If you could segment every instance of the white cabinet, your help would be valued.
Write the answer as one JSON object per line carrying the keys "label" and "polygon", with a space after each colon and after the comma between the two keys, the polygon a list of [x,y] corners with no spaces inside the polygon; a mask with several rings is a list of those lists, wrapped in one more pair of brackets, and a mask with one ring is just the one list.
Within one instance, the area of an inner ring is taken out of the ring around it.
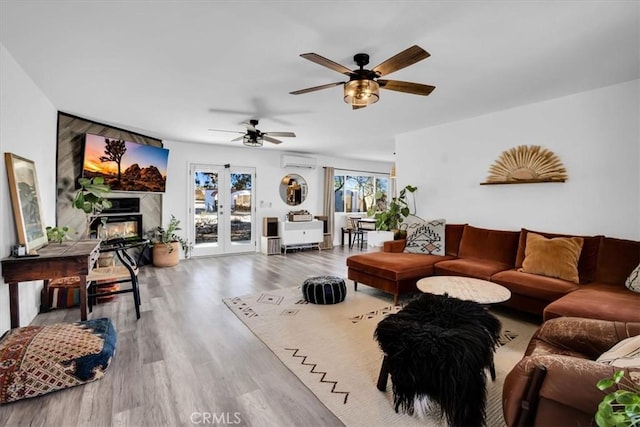
{"label": "white cabinet", "polygon": [[320,249],[320,244],[324,241],[323,228],[323,222],[318,220],[314,220],[310,221],[302,221],[298,222],[286,221],[279,221],[279,236],[281,240],[281,245],[286,255],[286,250],[292,248],[313,247]]}

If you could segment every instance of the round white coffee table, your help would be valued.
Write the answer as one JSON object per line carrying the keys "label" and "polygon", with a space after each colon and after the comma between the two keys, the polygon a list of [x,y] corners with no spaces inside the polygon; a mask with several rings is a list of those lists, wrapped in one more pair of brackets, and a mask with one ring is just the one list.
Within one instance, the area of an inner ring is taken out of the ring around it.
{"label": "round white coffee table", "polygon": [[485,305],[494,304],[506,301],[511,297],[511,292],[506,288],[498,284],[484,280],[459,276],[433,276],[417,280],[417,288],[422,292],[443,295],[446,293],[448,296],[460,299],[473,301]]}

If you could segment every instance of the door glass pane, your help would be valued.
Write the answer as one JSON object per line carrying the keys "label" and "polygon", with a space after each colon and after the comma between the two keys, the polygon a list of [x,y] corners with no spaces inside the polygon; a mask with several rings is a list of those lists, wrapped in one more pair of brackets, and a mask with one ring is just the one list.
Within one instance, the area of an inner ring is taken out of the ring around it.
{"label": "door glass pane", "polygon": [[252,195],[252,174],[246,173],[232,172],[230,176],[230,192],[231,208],[230,212],[231,220],[231,242],[252,242],[252,210],[253,212],[251,193]]}
{"label": "door glass pane", "polygon": [[195,244],[214,243],[218,243],[218,188],[219,176],[217,172],[195,171],[195,190],[194,201],[195,223]]}

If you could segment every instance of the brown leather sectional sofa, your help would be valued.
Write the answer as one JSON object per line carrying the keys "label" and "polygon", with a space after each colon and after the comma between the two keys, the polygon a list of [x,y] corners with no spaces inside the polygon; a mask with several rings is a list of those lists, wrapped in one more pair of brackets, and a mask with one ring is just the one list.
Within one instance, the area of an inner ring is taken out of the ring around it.
{"label": "brown leather sectional sofa", "polygon": [[515,309],[543,316],[544,320],[562,316],[582,317],[616,321],[640,321],[640,294],[628,290],[624,285],[625,279],[640,262],[640,242],[601,236],[581,236],[584,240],[578,263],[579,283],[574,283],[566,280],[518,271],[523,263],[527,239],[527,233],[531,231],[549,238],[571,236],[529,230],[511,231],[484,229],[465,224],[447,224],[445,232],[445,256],[403,253],[405,240],[385,242],[383,251],[354,255],[347,258],[348,276],[355,284],[362,283],[392,294],[396,303],[400,294],[417,291],[416,280],[433,275],[451,275],[473,277],[491,281],[507,287],[512,293],[511,299],[503,304]]}

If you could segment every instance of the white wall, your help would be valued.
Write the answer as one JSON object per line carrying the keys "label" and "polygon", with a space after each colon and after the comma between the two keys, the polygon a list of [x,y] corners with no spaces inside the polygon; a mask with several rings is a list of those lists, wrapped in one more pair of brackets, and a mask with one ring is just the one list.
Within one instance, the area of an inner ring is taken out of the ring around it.
{"label": "white wall", "polygon": [[[290,168],[282,168],[280,159],[283,152],[258,148],[243,147],[240,142],[238,148],[169,141],[163,141],[165,147],[170,149],[166,192],[163,198],[163,224],[173,213],[184,225],[188,224],[188,207],[192,202],[192,196],[189,192],[188,169],[191,163],[219,165],[228,164],[234,166],[255,167],[257,176],[256,182],[257,222],[256,233],[259,237],[262,233],[262,218],[266,216],[282,218],[291,210],[306,210],[315,215],[323,215],[323,183],[324,165],[342,169],[364,170],[384,173],[390,171],[391,163],[365,161],[322,156],[315,156],[318,165],[316,169]],[[282,178],[289,173],[298,173],[308,182],[308,196],[306,201],[295,207],[288,206],[280,197],[279,189]],[[334,232],[334,242],[339,242],[339,235]],[[342,224],[335,224],[339,232]],[[257,238],[257,251],[261,240]]]}
{"label": "white wall", "polygon": [[[399,189],[406,184],[417,185],[416,200],[419,216],[431,218],[445,218],[452,223],[466,223],[489,228],[518,230],[523,227],[544,231],[577,234],[597,234],[640,240],[640,142],[639,117],[640,79],[629,82],[457,122],[399,135],[396,140],[396,153]],[[486,179],[490,165],[506,150],[519,145],[540,145],[554,152],[567,168],[568,180],[564,183],[508,185],[478,185]]]}
{"label": "white wall", "polygon": [[[1,207],[0,222],[0,257],[8,257],[12,245],[17,243],[17,239],[4,162],[4,152],[11,152],[35,162],[44,218],[46,225],[53,225],[55,221],[55,157],[57,117],[57,111],[47,98],[26,74],[2,44],[0,44],[0,128],[0,150],[2,154],[3,171],[0,175],[0,203]],[[38,313],[42,281],[19,284],[20,302],[20,325],[28,325]],[[1,285],[0,290],[0,334],[10,328],[9,295],[7,285]]]}

